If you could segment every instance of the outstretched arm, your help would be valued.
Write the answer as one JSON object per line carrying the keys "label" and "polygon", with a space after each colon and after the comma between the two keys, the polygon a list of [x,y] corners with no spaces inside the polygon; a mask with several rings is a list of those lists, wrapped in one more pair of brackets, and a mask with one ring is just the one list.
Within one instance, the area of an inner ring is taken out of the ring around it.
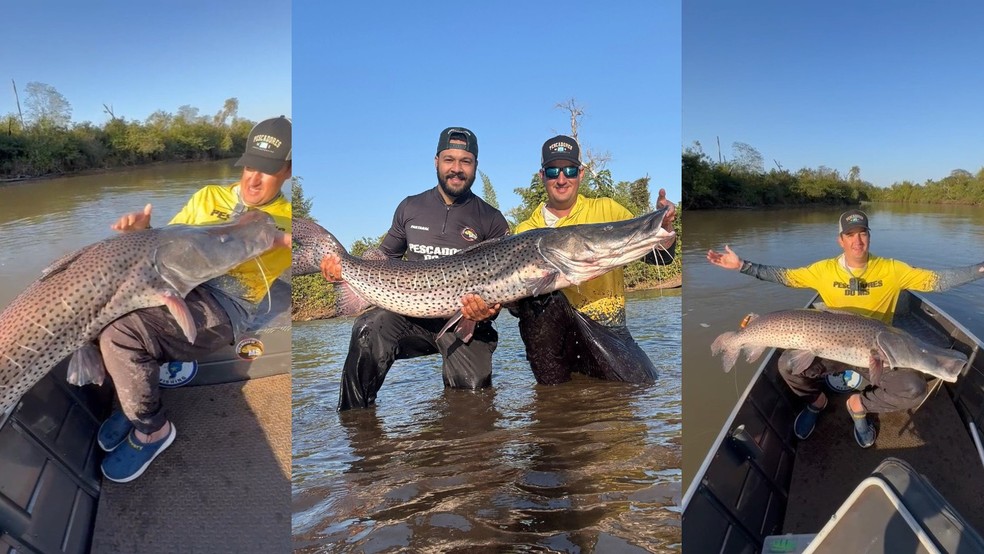
{"label": "outstretched arm", "polygon": [[984,278],[984,262],[962,267],[942,269],[933,271],[937,277],[928,290],[935,292],[941,292],[979,279]]}
{"label": "outstretched arm", "polygon": [[707,254],[707,260],[711,263],[720,267],[731,270],[739,270],[741,273],[749,275],[761,280],[773,282],[787,286],[789,286],[789,280],[787,277],[788,268],[776,266],[763,265],[743,260],[726,244],[723,253],[716,252],[710,249]]}

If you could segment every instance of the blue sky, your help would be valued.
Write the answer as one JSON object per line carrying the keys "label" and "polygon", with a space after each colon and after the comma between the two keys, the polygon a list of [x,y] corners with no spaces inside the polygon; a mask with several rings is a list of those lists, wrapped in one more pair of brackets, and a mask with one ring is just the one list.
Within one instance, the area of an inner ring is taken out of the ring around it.
{"label": "blue sky", "polygon": [[192,105],[208,116],[219,111],[227,97],[239,98],[239,116],[256,121],[274,115],[291,115],[291,1],[262,2],[255,0],[200,2],[188,1],[135,3],[116,0],[85,2],[40,0],[31,2],[10,2],[3,5],[4,47],[0,49],[0,116],[18,111],[10,81],[15,80],[23,109],[27,83],[40,82],[53,86],[71,103],[73,122],[91,121],[100,126],[110,118],[103,110],[103,104],[111,105],[117,117],[143,121],[157,109],[175,113],[181,105]]}
{"label": "blue sky", "polygon": [[[616,181],[629,181],[648,175],[653,202],[659,187],[666,187],[670,200],[680,201],[680,2],[620,1],[618,9],[599,2],[530,3],[517,1],[450,3],[330,3],[294,1],[293,64],[295,175],[302,176],[306,195],[314,199],[313,215],[348,247],[360,237],[376,237],[388,230],[395,208],[404,197],[437,186],[433,163],[439,132],[452,124],[468,127],[479,137],[479,169],[490,177],[503,212],[520,204],[512,189],[527,186],[540,161],[540,147],[549,136],[570,131],[568,112],[553,107],[573,97],[585,110],[579,133],[583,147],[612,154],[610,168]],[[481,194],[480,178],[472,189]]]}
{"label": "blue sky", "polygon": [[717,159],[717,136],[724,156],[731,157],[733,142],[748,143],[762,153],[767,169],[775,167],[774,159],[788,170],[825,165],[846,175],[854,164],[861,168],[861,178],[881,187],[905,180],[919,183],[948,176],[954,168],[976,172],[984,166],[984,35],[979,30],[984,17],[984,2],[880,2],[864,1],[796,2],[780,1],[732,2],[685,0],[683,10],[683,147],[698,139],[710,157]]}

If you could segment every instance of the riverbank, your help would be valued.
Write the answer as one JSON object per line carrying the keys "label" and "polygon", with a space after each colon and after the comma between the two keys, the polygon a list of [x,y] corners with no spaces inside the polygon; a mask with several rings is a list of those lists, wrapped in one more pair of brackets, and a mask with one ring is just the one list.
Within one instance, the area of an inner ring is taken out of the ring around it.
{"label": "riverbank", "polygon": [[224,160],[234,160],[235,156],[211,159],[158,161],[137,165],[82,169],[77,171],[52,173],[39,176],[24,176],[0,178],[0,188],[7,186],[43,182],[61,178],[92,176],[114,174],[143,169],[175,165],[210,163],[218,162]]}

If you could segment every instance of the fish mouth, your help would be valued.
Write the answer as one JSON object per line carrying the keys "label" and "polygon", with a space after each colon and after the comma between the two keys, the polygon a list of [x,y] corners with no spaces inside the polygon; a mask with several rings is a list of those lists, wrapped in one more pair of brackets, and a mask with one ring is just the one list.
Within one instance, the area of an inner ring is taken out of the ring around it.
{"label": "fish mouth", "polygon": [[160,275],[179,291],[186,292],[199,283],[224,274],[233,268],[271,249],[275,244],[285,242],[285,234],[276,227],[273,219],[270,215],[258,210],[251,210],[228,223],[204,226],[169,226],[170,239],[159,245],[154,252],[154,265]]}
{"label": "fish mouth", "polygon": [[676,239],[676,234],[665,230],[661,226],[667,207],[633,219],[610,223],[590,224],[556,228],[554,234],[544,236],[540,245],[540,253],[574,285],[605,273],[617,267],[642,258],[652,251],[668,249]]}

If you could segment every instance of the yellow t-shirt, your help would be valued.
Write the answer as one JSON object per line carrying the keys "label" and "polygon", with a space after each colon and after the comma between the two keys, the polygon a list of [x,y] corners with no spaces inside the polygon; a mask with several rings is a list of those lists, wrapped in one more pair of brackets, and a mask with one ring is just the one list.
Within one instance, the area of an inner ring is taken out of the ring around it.
{"label": "yellow t-shirt", "polygon": [[[625,326],[625,300],[623,271],[621,267],[577,286],[568,287],[561,290],[573,307],[593,320],[607,326]],[[628,210],[610,198],[587,198],[579,194],[570,213],[557,221],[554,227],[558,227],[590,223],[602,223],[626,220],[634,217]],[[529,219],[517,225],[515,229],[516,234],[532,229],[547,227],[543,214],[544,203],[540,203]]]}
{"label": "yellow t-shirt", "polygon": [[[262,300],[269,287],[277,277],[291,266],[291,250],[286,248],[274,248],[258,257],[259,265],[256,260],[250,260],[230,270],[227,275],[234,278],[240,285],[240,291],[226,291],[233,295],[241,297],[254,304]],[[168,224],[186,224],[195,225],[212,224],[229,221],[238,203],[238,192],[239,182],[231,185],[207,185],[193,195],[179,213],[174,216]],[[276,226],[284,232],[290,232],[292,227],[292,206],[282,194],[268,204],[250,209],[256,209],[266,212],[274,218]]]}
{"label": "yellow t-shirt", "polygon": [[[933,271],[912,267],[901,261],[870,255],[865,270],[850,270],[842,264],[841,257],[818,261],[808,266],[784,271],[784,284],[791,287],[816,289],[828,307],[839,309],[878,319],[887,324],[891,324],[897,305],[899,294],[901,290],[931,291],[938,290],[939,275]],[[857,279],[855,287],[850,286],[852,277]]]}

